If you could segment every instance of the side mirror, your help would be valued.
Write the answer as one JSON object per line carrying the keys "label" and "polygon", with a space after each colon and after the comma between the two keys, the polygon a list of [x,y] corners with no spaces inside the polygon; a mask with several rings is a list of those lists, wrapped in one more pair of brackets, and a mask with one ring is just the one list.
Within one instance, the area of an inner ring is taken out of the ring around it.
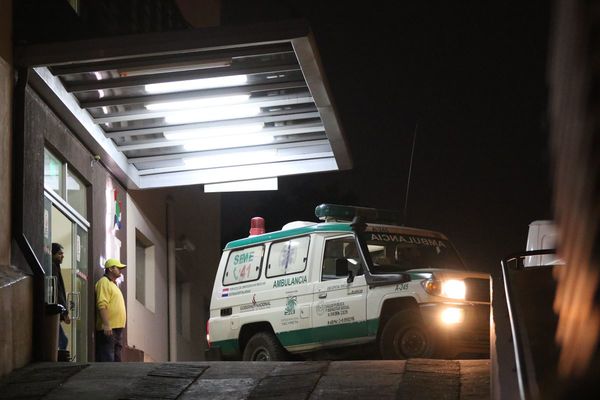
{"label": "side mirror", "polygon": [[352,283],[354,280],[354,272],[350,270],[349,272],[348,270],[348,274],[347,283]]}
{"label": "side mirror", "polygon": [[348,264],[349,264],[347,259],[343,258],[337,258],[336,261],[336,275],[337,277],[348,276],[348,283],[351,283],[354,279],[354,275],[352,271],[349,271]]}

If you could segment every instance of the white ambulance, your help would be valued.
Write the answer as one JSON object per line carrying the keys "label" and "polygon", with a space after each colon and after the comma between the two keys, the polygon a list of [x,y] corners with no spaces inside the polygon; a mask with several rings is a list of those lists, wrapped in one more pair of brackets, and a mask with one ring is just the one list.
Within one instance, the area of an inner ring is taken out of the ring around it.
{"label": "white ambulance", "polygon": [[489,356],[490,274],[466,271],[460,256],[446,236],[438,232],[402,226],[396,223],[398,215],[394,212],[369,208],[322,204],[316,207],[315,215],[324,222],[318,223],[300,221],[288,224],[279,231],[254,235],[228,243],[223,252],[214,283],[207,326],[210,359],[285,360],[325,349],[371,344],[375,344],[384,359],[402,359],[420,357],[457,357],[465,354]]}

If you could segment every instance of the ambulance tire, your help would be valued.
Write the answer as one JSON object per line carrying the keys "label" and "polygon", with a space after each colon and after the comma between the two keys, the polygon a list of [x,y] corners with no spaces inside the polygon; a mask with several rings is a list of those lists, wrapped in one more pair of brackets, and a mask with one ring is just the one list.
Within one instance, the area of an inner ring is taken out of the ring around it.
{"label": "ambulance tire", "polygon": [[415,311],[406,310],[397,313],[388,320],[381,333],[379,345],[381,355],[383,359],[429,358],[433,355],[435,348],[435,344],[432,336],[426,328],[419,314]]}
{"label": "ambulance tire", "polygon": [[287,358],[287,353],[286,351],[279,342],[275,335],[270,332],[258,332],[252,336],[245,346],[243,353],[243,361],[285,361]]}

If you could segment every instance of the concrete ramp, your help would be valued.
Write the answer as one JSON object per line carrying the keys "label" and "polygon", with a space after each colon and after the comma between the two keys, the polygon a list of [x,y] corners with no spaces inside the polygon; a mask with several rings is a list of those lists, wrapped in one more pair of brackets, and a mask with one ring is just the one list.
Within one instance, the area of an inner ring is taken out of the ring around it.
{"label": "concrete ramp", "polygon": [[490,360],[445,360],[413,359],[405,361],[387,361],[377,360],[355,361],[263,362],[113,363],[36,363],[15,371],[0,380],[0,399],[69,399],[73,400],[116,399],[227,399],[328,399],[360,400],[367,399],[490,399]]}

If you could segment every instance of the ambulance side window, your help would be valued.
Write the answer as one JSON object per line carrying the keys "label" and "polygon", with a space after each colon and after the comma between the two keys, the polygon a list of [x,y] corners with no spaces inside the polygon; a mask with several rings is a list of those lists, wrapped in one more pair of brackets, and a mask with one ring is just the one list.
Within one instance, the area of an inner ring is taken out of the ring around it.
{"label": "ambulance side window", "polygon": [[267,263],[266,276],[269,278],[302,272],[306,269],[309,245],[310,240],[309,236],[301,236],[284,241],[276,242],[271,244]]}
{"label": "ambulance side window", "polygon": [[321,280],[323,281],[345,277],[348,275],[339,276],[337,275],[336,266],[336,260],[340,259],[344,259],[348,260],[348,269],[354,273],[354,276],[363,275],[364,273],[354,237],[350,236],[345,236],[347,237],[330,239],[326,241],[323,259]]}
{"label": "ambulance side window", "polygon": [[249,247],[242,249],[231,251],[225,268],[223,279],[223,285],[228,285],[256,280],[260,277],[261,268],[264,251],[264,245]]}

